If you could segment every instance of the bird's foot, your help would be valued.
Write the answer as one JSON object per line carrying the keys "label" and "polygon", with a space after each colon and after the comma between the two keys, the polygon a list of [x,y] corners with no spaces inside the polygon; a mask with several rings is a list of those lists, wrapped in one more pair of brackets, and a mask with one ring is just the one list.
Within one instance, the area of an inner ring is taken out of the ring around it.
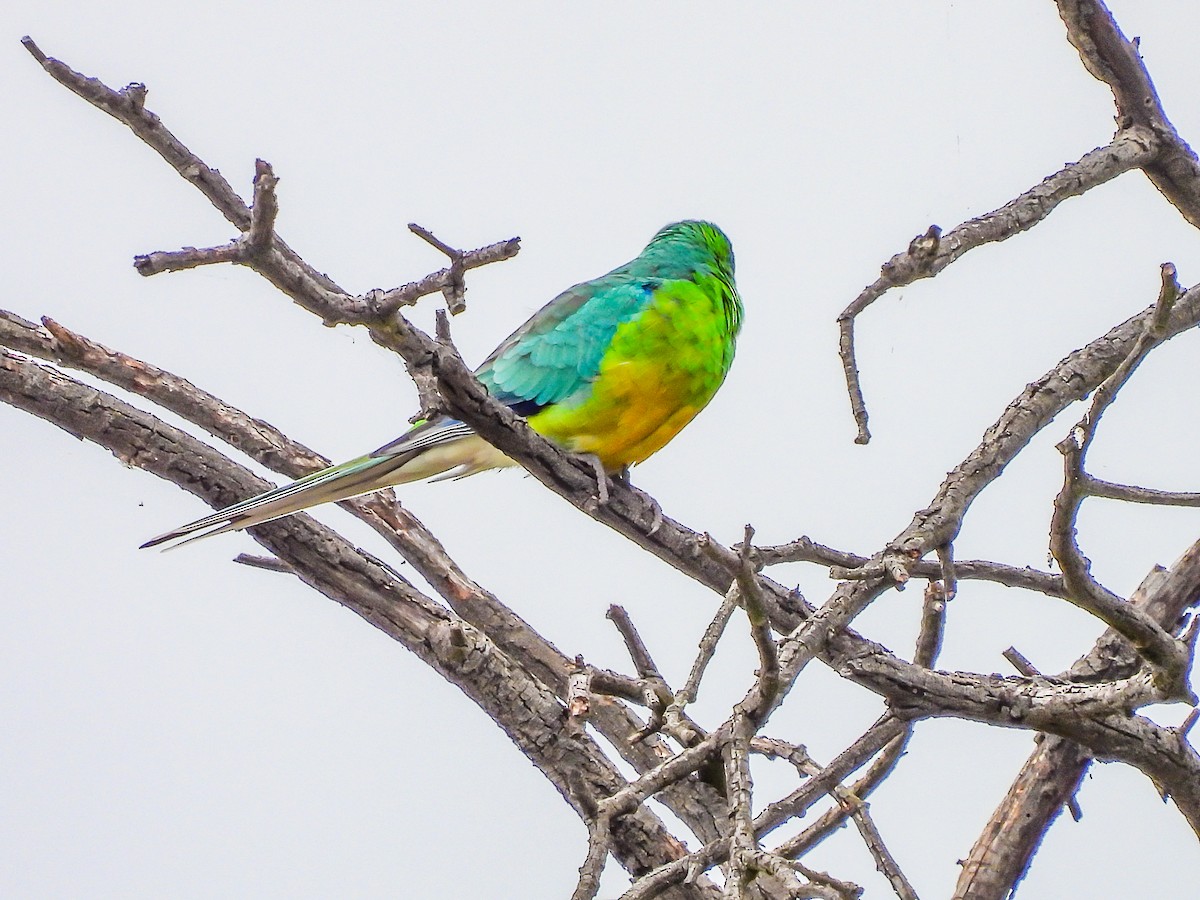
{"label": "bird's foot", "polygon": [[609,489],[609,476],[600,458],[593,454],[585,453],[578,456],[593,467],[597,483],[597,495],[592,499],[596,506],[604,506],[608,504],[610,498]]}
{"label": "bird's foot", "polygon": [[661,506],[655,498],[647,493],[638,491],[647,503],[651,510],[652,516],[652,522],[648,534],[652,535],[656,533],[663,523],[663,515]]}
{"label": "bird's foot", "polygon": [[639,495],[649,508],[652,515],[652,522],[648,534],[652,535],[657,532],[663,522],[663,515],[661,506],[653,496],[632,486],[630,475],[631,466],[626,466],[611,475],[613,482],[618,483],[632,490]]}

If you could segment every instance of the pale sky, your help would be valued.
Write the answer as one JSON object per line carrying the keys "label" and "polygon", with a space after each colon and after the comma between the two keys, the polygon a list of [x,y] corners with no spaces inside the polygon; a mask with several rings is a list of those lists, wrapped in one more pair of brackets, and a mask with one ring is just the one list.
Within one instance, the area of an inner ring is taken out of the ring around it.
{"label": "pale sky", "polygon": [[[17,1],[0,10],[0,72],[7,102],[0,158],[6,308],[34,321],[41,315],[183,376],[338,461],[376,447],[402,432],[416,400],[399,361],[352,328],[326,329],[249,270],[217,267],[144,279],[130,265],[134,254],[227,241],[233,231],[199,194],[121,126],[52,82],[18,43],[30,33],[47,53],[114,86],[146,82],[148,109],[247,195],[256,155],[280,175],[278,232],[314,265],[354,292],[404,283],[442,266],[442,258],[404,228],[412,220],[464,248],[521,235],[517,259],[468,274],[468,312],[452,321],[455,342],[472,364],[559,290],[625,262],[667,221],[699,216],[720,223],[734,242],[747,319],[730,379],[711,407],[669,447],[632,474],[672,516],[729,544],[750,521],[765,544],[801,536],[868,554],[899,532],[1013,397],[1062,357],[1154,301],[1160,262],[1173,260],[1185,287],[1200,280],[1200,236],[1135,172],[1064,205],[1032,233],[971,253],[938,277],[888,295],[861,319],[858,346],[874,441],[857,447],[836,350],[835,317],[889,258],[932,222],[947,228],[1005,202],[1113,135],[1110,91],[1084,72],[1050,1],[737,4],[97,3]],[[201,501],[24,413],[0,406],[0,568],[0,895],[7,897],[435,897],[450,879],[469,897],[542,899],[569,897],[586,850],[586,829],[552,787],[473,704],[377,630],[289,577],[230,564],[253,540],[232,534],[167,554],[135,549],[145,539],[206,512]],[[570,655],[629,672],[629,660],[604,611],[623,603],[677,687],[719,598],[583,515],[516,470],[400,492],[464,568]],[[898,772],[871,799],[879,829],[923,898],[948,896],[972,841],[1033,745],[1031,733],[943,720],[921,723]],[[1083,822],[1059,819],[1019,892],[1021,899],[1141,896],[1151,878],[1165,897],[1191,892],[1200,852],[1184,820],[1136,770],[1097,764],[1080,792]],[[1198,490],[1194,333],[1154,353],[1105,417],[1090,460],[1097,476],[1167,489]],[[1101,625],[1063,602],[969,582],[951,606],[940,668],[1010,673],[1000,653],[1011,644],[1049,673],[1088,651]],[[1082,412],[1073,408],[1048,427],[970,511],[956,553],[1045,568],[1050,504],[1062,478],[1057,443]],[[1126,595],[1154,563],[1168,564],[1198,536],[1200,513],[1087,501],[1080,520],[1080,542],[1103,582]],[[1185,138],[1200,141],[1194,53],[1200,10],[1193,2],[1112,2],[1119,22],[1140,44],[1167,111]],[[876,718],[879,699],[812,666],[769,730],[828,762]],[[750,641],[730,636],[713,666],[694,714],[714,727],[748,685],[755,662]],[[920,589],[884,595],[855,626],[907,657],[919,623]],[[856,833],[843,830],[805,861],[890,897]],[[822,568],[795,565],[770,571],[820,604],[834,588]],[[393,562],[377,536],[336,508],[317,516]],[[790,769],[755,764],[761,803],[792,789]],[[617,897],[629,880],[611,864],[600,897]],[[437,303],[430,297],[412,316],[430,327]],[[1187,709],[1171,706],[1154,717],[1174,725]]]}

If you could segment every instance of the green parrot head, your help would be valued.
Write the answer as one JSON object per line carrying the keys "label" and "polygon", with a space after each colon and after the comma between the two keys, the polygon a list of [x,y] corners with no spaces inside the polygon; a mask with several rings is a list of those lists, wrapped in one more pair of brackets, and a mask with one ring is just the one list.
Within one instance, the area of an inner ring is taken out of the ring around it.
{"label": "green parrot head", "polygon": [[735,269],[735,260],[731,242],[721,229],[711,222],[696,220],[684,220],[664,226],[653,237],[642,254],[643,258],[668,258],[677,263],[685,260],[697,269],[710,269],[723,280],[732,283]]}

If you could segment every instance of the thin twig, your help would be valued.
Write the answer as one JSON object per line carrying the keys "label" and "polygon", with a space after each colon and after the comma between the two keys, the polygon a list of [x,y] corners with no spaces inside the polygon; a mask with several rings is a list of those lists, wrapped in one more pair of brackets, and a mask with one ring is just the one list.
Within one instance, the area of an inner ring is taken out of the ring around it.
{"label": "thin twig", "polygon": [[[845,821],[872,792],[887,779],[903,756],[913,733],[913,725],[907,724],[903,731],[888,743],[859,779],[849,789],[838,785],[832,793],[839,802],[824,813],[814,823],[787,843],[785,856],[798,856],[807,852],[839,828]],[[924,594],[921,624],[914,651],[913,660],[916,665],[929,668],[935,664],[940,650],[944,630],[946,605],[940,583],[930,582]]]}
{"label": "thin twig", "polygon": [[591,824],[589,831],[587,855],[579,870],[579,879],[570,900],[593,900],[599,891],[602,872],[609,853],[609,818],[602,814]]}
{"label": "thin twig", "polygon": [[633,662],[637,673],[642,678],[663,678],[649,651],[625,609],[621,605],[614,604],[609,607],[606,616],[616,627],[623,639]]}
{"label": "thin twig", "polygon": [[267,250],[274,239],[274,226],[278,211],[278,201],[275,191],[278,181],[270,164],[261,159],[257,159],[254,183],[253,204],[251,208],[251,218],[249,228],[245,235],[245,242],[250,255],[257,255]]}
{"label": "thin twig", "polygon": [[[793,815],[799,815],[828,792],[852,771],[894,739],[905,733],[907,725],[895,716],[886,715],[802,788],[784,801],[770,806],[754,820],[755,833],[758,838],[789,819]],[[689,874],[702,872],[728,858],[729,837],[712,841],[685,857],[666,864],[640,879],[622,896],[622,900],[643,900],[656,896],[668,886],[683,882]],[[775,852],[785,855],[786,842]]]}
{"label": "thin twig", "polygon": [[408,227],[412,232],[443,253],[450,259],[451,264],[448,271],[447,284],[442,289],[450,315],[457,315],[466,309],[465,296],[466,287],[463,280],[464,264],[464,252],[447,244],[435,236],[427,229],[415,223],[409,223]]}
{"label": "thin twig", "polygon": [[1011,646],[1002,652],[1002,656],[1021,674],[1027,677],[1033,677],[1042,673],[1019,651],[1015,647]]}
{"label": "thin twig", "polygon": [[[833,760],[788,796],[769,805],[755,819],[756,833],[761,837],[794,817],[803,815],[805,811],[827,794],[832,793],[850,773],[859,768],[893,740],[906,732],[909,724],[889,713],[880,718],[863,734]],[[777,850],[785,856],[791,856],[786,843]]]}
{"label": "thin twig", "polygon": [[170,272],[176,272],[205,266],[241,262],[244,256],[243,246],[235,241],[227,244],[203,248],[185,247],[176,251],[156,251],[135,256],[134,266],[140,274],[145,276]]}
{"label": "thin twig", "polygon": [[234,558],[232,562],[250,567],[288,574],[295,574],[295,570],[287,563],[274,557],[265,556],[242,553]]}
{"label": "thin twig", "polygon": [[731,732],[722,749],[733,823],[731,832],[729,858],[725,896],[729,900],[746,900],[748,887],[755,877],[753,863],[758,847],[751,810],[753,788],[749,766],[749,745],[755,729],[753,718],[739,705],[734,712]]}
{"label": "thin twig", "polygon": [[737,585],[736,580],[730,588],[700,641],[697,654],[684,686],[675,693],[663,713],[664,727],[685,747],[692,746],[703,737],[703,733],[684,714],[685,707],[697,699],[700,683],[706,669],[714,654],[718,643],[737,606]]}
{"label": "thin twig", "polygon": [[854,883],[834,878],[826,873],[814,870],[795,860],[784,860],[788,865],[805,876],[811,883],[829,887],[840,900],[855,900],[863,894],[863,888]]}
{"label": "thin twig", "polygon": [[911,726],[886,745],[861,776],[848,788],[840,786],[832,793],[839,802],[827,810],[814,822],[804,830],[778,847],[776,851],[789,857],[803,855],[838,830],[857,807],[858,803],[865,800],[885,781],[903,756],[912,733]]}
{"label": "thin twig", "polygon": [[1185,507],[1200,507],[1200,492],[1171,492],[1131,485],[1120,484],[1101,480],[1085,473],[1080,485],[1081,490],[1089,496],[1145,504]]}
{"label": "thin twig", "polygon": [[[822,545],[805,536],[787,544],[757,547],[754,552],[757,562],[766,566],[790,562],[806,562],[838,568],[837,574],[830,573],[833,578],[852,570],[862,570],[869,561],[868,557]],[[986,560],[954,560],[955,575],[958,580],[985,580],[1059,597],[1063,595],[1061,576],[1027,567],[1017,567]],[[911,576],[925,578],[945,577],[940,562],[916,561],[910,568]],[[882,575],[882,565],[873,571]]]}
{"label": "thin twig", "polygon": [[676,695],[675,702],[681,708],[688,703],[693,702],[698,698],[699,687],[705,671],[715,652],[716,647],[737,605],[735,585],[731,585],[715,615],[706,629],[699,643],[698,653],[683,687]]}
{"label": "thin twig", "polygon": [[953,544],[949,542],[935,549],[941,571],[943,586],[944,601],[952,601],[957,594],[957,576],[955,562],[953,556]]}
{"label": "thin twig", "polygon": [[719,754],[729,734],[729,728],[724,726],[712,733],[696,746],[688,748],[664,761],[638,778],[622,787],[599,804],[599,813],[607,815],[614,820],[638,808],[648,799],[703,767]]}
{"label": "thin twig", "polygon": [[876,868],[887,878],[900,900],[918,900],[915,890],[900,868],[884,841],[869,813],[869,806],[863,802],[852,814],[852,818],[876,864]]}
{"label": "thin twig", "polygon": [[1189,713],[1183,722],[1176,729],[1181,739],[1187,739],[1190,732],[1198,720],[1200,720],[1200,709],[1194,707]]}
{"label": "thin twig", "polygon": [[750,747],[751,752],[762,755],[769,759],[781,759],[790,763],[796,768],[799,775],[805,778],[815,774],[819,774],[821,767],[817,765],[803,745],[795,744],[773,738],[761,736],[756,736],[751,740]]}
{"label": "thin twig", "polygon": [[[350,318],[341,318],[336,321],[376,321],[390,317],[399,308],[415,303],[422,296],[451,289],[461,280],[462,271],[514,257],[519,250],[519,237],[463,253],[461,259],[447,268],[390,291],[373,291],[362,297],[352,297],[324,274],[312,267],[276,235],[267,252],[258,255],[259,262],[253,267],[289,295],[317,313],[332,303],[351,313]],[[216,209],[243,234],[251,230],[252,210],[217,170],[207,165],[167,129],[159,117],[144,107],[146,88],[140,84],[118,92],[97,79],[89,78],[43,52],[30,37],[24,37],[21,42],[51,77],[85,100],[120,121],[207,197]],[[181,254],[149,253],[134,261],[144,275],[213,262],[213,255],[229,255],[221,261],[234,262],[242,251],[235,243],[223,249],[185,250]]]}
{"label": "thin twig", "polygon": [[915,648],[913,660],[915,664],[927,668],[932,668],[940,652],[944,630],[947,600],[943,584],[939,582],[929,582],[923,596],[921,623]]}
{"label": "thin twig", "polygon": [[774,701],[780,686],[780,666],[777,645],[771,634],[770,624],[765,611],[763,590],[758,580],[751,553],[754,530],[748,523],[744,529],[744,536],[739,551],[740,563],[735,581],[738,587],[738,596],[747,613],[752,637],[759,655],[759,666],[756,685],[758,699],[754,710],[750,712],[757,720]]}

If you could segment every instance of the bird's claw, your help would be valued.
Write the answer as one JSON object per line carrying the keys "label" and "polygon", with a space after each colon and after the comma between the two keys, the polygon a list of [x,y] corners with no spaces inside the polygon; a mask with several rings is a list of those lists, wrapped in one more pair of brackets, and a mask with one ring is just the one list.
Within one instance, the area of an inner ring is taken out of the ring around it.
{"label": "bird's claw", "polygon": [[602,462],[597,455],[589,454],[580,454],[580,457],[592,466],[597,481],[597,495],[587,505],[593,513],[597,507],[607,505],[610,499],[609,484],[609,476]]}
{"label": "bird's claw", "polygon": [[594,513],[600,507],[607,505],[610,499],[609,482],[610,477],[615,484],[620,484],[635,491],[649,507],[653,518],[648,533],[653,536],[659,529],[664,520],[661,506],[654,497],[633,487],[630,478],[630,468],[626,466],[610,475],[599,458],[592,454],[580,454],[581,458],[587,461],[593,468],[597,482],[597,494],[584,504],[584,508],[590,513]]}
{"label": "bird's claw", "polygon": [[659,529],[663,522],[663,515],[661,506],[655,498],[646,493],[642,492],[642,495],[651,509],[653,518],[648,534],[653,536]]}

